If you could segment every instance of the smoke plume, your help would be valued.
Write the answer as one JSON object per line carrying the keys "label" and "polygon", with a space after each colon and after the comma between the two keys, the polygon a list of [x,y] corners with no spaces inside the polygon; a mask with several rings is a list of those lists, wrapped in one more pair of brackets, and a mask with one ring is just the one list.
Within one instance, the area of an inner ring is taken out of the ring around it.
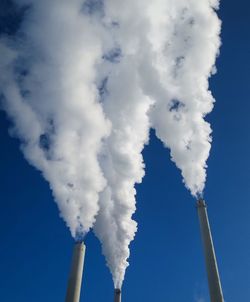
{"label": "smoke plume", "polygon": [[216,14],[219,4],[218,0],[154,0],[110,0],[34,1],[21,2],[28,7],[22,25],[14,37],[2,37],[0,45],[1,56],[0,67],[4,71],[0,76],[0,88],[4,99],[3,104],[15,126],[14,131],[22,143],[21,147],[27,160],[39,170],[49,182],[61,213],[74,237],[85,234],[91,227],[102,243],[102,248],[113,277],[115,287],[121,288],[129,255],[129,245],[135,235],[138,226],[132,217],[136,209],[135,184],[141,182],[144,174],[142,151],[148,141],[150,128],[155,129],[156,135],[171,152],[171,158],[181,171],[184,183],[194,197],[203,193],[206,177],[206,164],[211,145],[211,128],[204,118],[212,110],[214,101],[207,81],[216,70],[214,65],[220,44],[220,22]]}
{"label": "smoke plume", "polygon": [[135,197],[134,184],[141,182],[144,168],[141,152],[148,139],[148,134],[150,126],[156,130],[156,134],[171,151],[171,157],[181,171],[185,185],[191,192],[195,196],[203,193],[206,176],[206,161],[209,154],[211,139],[211,127],[204,119],[205,115],[212,110],[214,100],[208,88],[208,78],[215,70],[214,65],[220,42],[219,37],[220,23],[214,9],[218,7],[218,2],[204,1],[153,1],[121,1],[106,1],[106,20],[112,20],[114,25],[112,32],[116,46],[117,52],[116,60],[103,68],[109,69],[109,77],[105,79],[104,111],[112,123],[112,130],[107,142],[106,156],[103,162],[104,169],[108,184],[101,196],[101,206],[94,229],[96,234],[102,242],[103,250],[112,273],[114,281],[116,287],[121,287],[129,254],[128,245],[133,238],[136,230],[135,222],[131,218],[135,208]]}
{"label": "smoke plume", "polygon": [[110,126],[98,101],[99,95],[95,82],[97,77],[96,65],[102,56],[102,48],[100,35],[102,31],[97,24],[86,15],[81,13],[82,1],[51,1],[33,1],[28,4],[26,15],[20,28],[15,37],[3,37],[1,41],[1,74],[0,88],[4,98],[4,107],[15,124],[15,134],[22,140],[21,148],[27,160],[40,171],[49,183],[63,218],[69,227],[74,237],[85,233],[92,227],[99,208],[98,203],[98,194],[104,189],[106,182],[99,164],[98,157],[102,141],[109,133]]}

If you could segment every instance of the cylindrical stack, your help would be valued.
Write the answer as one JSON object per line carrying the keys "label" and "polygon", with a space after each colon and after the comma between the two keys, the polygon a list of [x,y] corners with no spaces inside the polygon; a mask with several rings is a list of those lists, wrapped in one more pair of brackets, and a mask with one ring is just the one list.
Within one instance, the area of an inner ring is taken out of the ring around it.
{"label": "cylindrical stack", "polygon": [[215,253],[209,222],[207,213],[206,204],[204,200],[201,199],[197,201],[197,206],[200,225],[201,233],[203,243],[206,265],[207,273],[209,286],[210,298],[211,302],[224,302],[224,300],[221,286],[218,268]]}
{"label": "cylindrical stack", "polygon": [[65,302],[79,302],[80,298],[81,285],[82,281],[83,266],[84,262],[85,250],[85,246],[83,242],[77,242],[74,247],[72,263],[69,279]]}
{"label": "cylindrical stack", "polygon": [[116,288],[114,292],[114,302],[121,302],[121,289]]}

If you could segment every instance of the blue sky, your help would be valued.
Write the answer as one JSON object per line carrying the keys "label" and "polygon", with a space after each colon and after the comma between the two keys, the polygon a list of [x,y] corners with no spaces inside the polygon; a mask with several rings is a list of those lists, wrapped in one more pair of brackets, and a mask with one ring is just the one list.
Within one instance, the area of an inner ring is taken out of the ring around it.
{"label": "blue sky", "polygon": [[[221,54],[217,62],[218,74],[211,79],[211,88],[217,101],[214,110],[208,117],[213,129],[213,143],[208,165],[208,175],[205,193],[225,298],[226,302],[250,301],[250,177],[250,163],[249,159],[250,149],[249,91],[250,49],[249,35],[250,5],[247,0],[233,1],[222,1],[219,14],[223,22]],[[146,175],[142,184],[137,186],[137,211],[135,217],[139,225],[139,229],[131,247],[130,265],[127,271],[123,289],[123,301],[201,301],[209,302],[205,268],[196,211],[194,201],[182,183],[180,173],[169,159],[169,153],[155,137],[152,131],[149,145],[145,147],[144,154],[146,165]],[[68,230],[59,215],[48,185],[39,173],[25,161],[19,149],[19,142],[8,135],[9,124],[4,113],[0,112],[1,159],[0,180],[1,187],[0,232],[1,241],[0,250],[1,273],[0,278],[0,300],[13,302],[32,301],[63,301],[65,293],[72,252],[73,241]],[[99,242],[91,232],[86,239],[87,248],[81,301],[112,301],[113,287],[111,276],[102,255]]]}

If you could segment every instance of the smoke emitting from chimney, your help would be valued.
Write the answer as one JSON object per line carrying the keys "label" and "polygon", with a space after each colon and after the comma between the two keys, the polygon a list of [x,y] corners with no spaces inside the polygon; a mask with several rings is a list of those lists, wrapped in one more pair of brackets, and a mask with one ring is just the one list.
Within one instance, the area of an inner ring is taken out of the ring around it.
{"label": "smoke emitting from chimney", "polygon": [[150,127],[154,129],[157,136],[171,151],[171,158],[181,171],[185,185],[195,197],[203,192],[206,176],[206,163],[211,145],[211,127],[203,118],[212,110],[214,101],[208,86],[208,79],[216,70],[214,65],[220,44],[220,22],[216,14],[219,4],[217,0],[198,1],[194,0],[180,1],[161,0],[113,1],[89,1],[77,0],[73,1],[59,0],[52,1],[16,0],[18,6],[29,5],[18,31],[14,36],[0,36],[0,67],[2,71],[0,77],[0,90],[3,97],[3,106],[14,123],[13,134],[20,138],[22,150],[27,160],[40,171],[49,183],[61,214],[73,236],[83,237],[92,227],[102,243],[102,249],[113,277],[115,287],[121,288],[129,256],[129,245],[136,233],[137,225],[132,216],[136,209],[135,184],[141,182],[145,172],[142,151],[149,138]]}

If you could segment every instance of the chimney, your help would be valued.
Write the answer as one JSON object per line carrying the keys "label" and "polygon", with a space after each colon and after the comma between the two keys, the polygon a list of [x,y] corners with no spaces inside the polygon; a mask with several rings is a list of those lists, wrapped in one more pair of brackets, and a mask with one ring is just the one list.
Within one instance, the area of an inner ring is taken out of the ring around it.
{"label": "chimney", "polygon": [[221,286],[219,273],[216,258],[212,237],[208,218],[206,204],[204,200],[200,199],[197,202],[197,206],[200,226],[201,234],[203,245],[205,257],[206,265],[208,280],[210,296],[210,302],[224,302],[224,300]]}
{"label": "chimney", "polygon": [[121,302],[121,289],[116,288],[114,292],[114,302]]}
{"label": "chimney", "polygon": [[85,252],[85,246],[83,242],[76,242],[74,247],[72,263],[70,274],[68,282],[68,286],[66,295],[65,302],[79,302],[80,298],[81,285],[82,281],[83,268]]}

